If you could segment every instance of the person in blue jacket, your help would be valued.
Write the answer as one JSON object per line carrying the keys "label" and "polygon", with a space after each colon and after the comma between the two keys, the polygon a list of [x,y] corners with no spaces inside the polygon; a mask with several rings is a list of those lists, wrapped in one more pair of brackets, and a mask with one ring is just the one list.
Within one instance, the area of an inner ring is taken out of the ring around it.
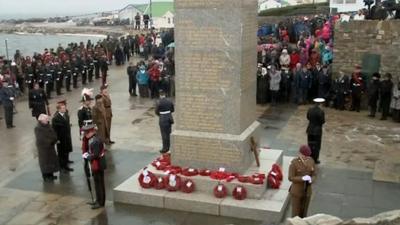
{"label": "person in blue jacket", "polygon": [[146,98],[149,97],[149,75],[144,65],[143,65],[139,67],[139,70],[136,75],[136,79],[138,83],[139,89],[139,93],[140,97]]}

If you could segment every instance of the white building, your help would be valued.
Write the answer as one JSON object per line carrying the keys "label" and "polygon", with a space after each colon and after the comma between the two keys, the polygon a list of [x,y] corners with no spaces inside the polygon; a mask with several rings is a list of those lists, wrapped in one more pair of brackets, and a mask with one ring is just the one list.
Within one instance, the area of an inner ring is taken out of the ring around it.
{"label": "white building", "polygon": [[142,18],[142,11],[141,11],[133,5],[131,4],[124,8],[120,10],[119,10],[118,14],[118,18],[122,20],[128,19],[130,20],[130,24],[134,24],[135,18],[138,12]]}
{"label": "white building", "polygon": [[280,8],[282,6],[281,3],[275,0],[267,0],[259,4],[259,11],[262,11],[268,9],[276,8]]}
{"label": "white building", "polygon": [[159,28],[173,28],[174,26],[174,15],[171,11],[167,11],[164,15],[157,17],[153,17],[153,26],[158,29]]}
{"label": "white building", "polygon": [[359,10],[359,9],[366,8],[366,7],[363,0],[330,0],[330,5],[331,11],[335,12],[355,12]]}

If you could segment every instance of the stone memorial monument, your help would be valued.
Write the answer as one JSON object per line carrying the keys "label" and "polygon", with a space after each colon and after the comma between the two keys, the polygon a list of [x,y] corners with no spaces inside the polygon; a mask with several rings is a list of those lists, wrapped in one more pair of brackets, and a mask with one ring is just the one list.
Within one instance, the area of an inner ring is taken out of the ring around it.
{"label": "stone memorial monument", "polygon": [[[224,168],[229,172],[236,172],[245,177],[251,177],[256,174],[268,174],[274,164],[282,165],[286,177],[291,158],[283,157],[283,151],[271,149],[261,151],[256,164],[254,154],[257,150],[258,132],[260,125],[256,120],[256,67],[257,0],[175,0],[176,86],[176,96],[175,129],[172,134],[171,165],[182,168],[207,169],[215,171]],[[241,182],[239,179],[219,180],[211,176],[193,175],[167,175],[172,171],[156,166],[161,164],[158,158],[144,169],[139,171],[114,189],[114,202],[162,208],[214,215],[264,221],[276,224],[280,222],[287,208],[290,182],[285,178],[282,182],[280,189],[268,189],[268,180],[258,184]],[[142,183],[150,171],[157,179],[158,184],[166,178],[170,179],[178,176],[183,180],[190,181],[195,187],[193,192],[189,194],[181,191],[143,187]],[[225,185],[227,195],[224,199],[214,195],[215,189],[221,183]],[[239,201],[233,195],[235,188],[246,191],[247,199]]]}
{"label": "stone memorial monument", "polygon": [[176,51],[175,55],[176,67],[176,129],[172,135],[172,156],[173,164],[185,167],[216,169],[223,167],[230,171],[241,172],[245,171],[254,160],[254,155],[251,151],[249,138],[254,136],[257,141],[256,131],[260,125],[256,120],[256,65],[257,0],[175,0],[175,35]]}

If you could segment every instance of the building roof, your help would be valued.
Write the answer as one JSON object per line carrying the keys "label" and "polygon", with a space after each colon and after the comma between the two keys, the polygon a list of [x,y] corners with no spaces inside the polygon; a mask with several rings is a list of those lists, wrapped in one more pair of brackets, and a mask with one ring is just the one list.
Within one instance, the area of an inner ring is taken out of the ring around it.
{"label": "building roof", "polygon": [[[169,11],[173,13],[174,11],[174,2],[172,1],[168,2],[152,2],[152,16],[155,17],[161,17],[167,13]],[[150,14],[150,9],[149,4],[142,4],[138,5],[135,5],[136,8],[143,12],[143,14]]]}
{"label": "building roof", "polygon": [[134,6],[142,12],[146,11],[146,10],[148,6],[148,4],[139,4]]}
{"label": "building roof", "polygon": [[138,11],[143,11],[137,7],[139,6],[137,5],[130,4],[128,5],[127,6],[123,8],[118,11],[120,13],[125,10],[134,8],[135,9],[140,10]]}

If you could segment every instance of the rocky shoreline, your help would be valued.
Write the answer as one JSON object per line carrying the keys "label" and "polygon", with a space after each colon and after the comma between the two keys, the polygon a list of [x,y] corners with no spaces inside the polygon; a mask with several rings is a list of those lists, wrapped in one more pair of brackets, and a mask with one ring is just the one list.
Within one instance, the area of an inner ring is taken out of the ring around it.
{"label": "rocky shoreline", "polygon": [[108,35],[117,37],[128,34],[128,33],[132,33],[132,29],[126,27],[120,26],[106,27],[84,26],[77,26],[75,25],[62,23],[62,24],[53,23],[49,23],[25,24],[27,23],[15,25],[16,24],[10,24],[0,23],[0,33],[15,34],[42,34],[46,35],[47,34],[51,35],[58,34],[78,34],[101,35]]}

